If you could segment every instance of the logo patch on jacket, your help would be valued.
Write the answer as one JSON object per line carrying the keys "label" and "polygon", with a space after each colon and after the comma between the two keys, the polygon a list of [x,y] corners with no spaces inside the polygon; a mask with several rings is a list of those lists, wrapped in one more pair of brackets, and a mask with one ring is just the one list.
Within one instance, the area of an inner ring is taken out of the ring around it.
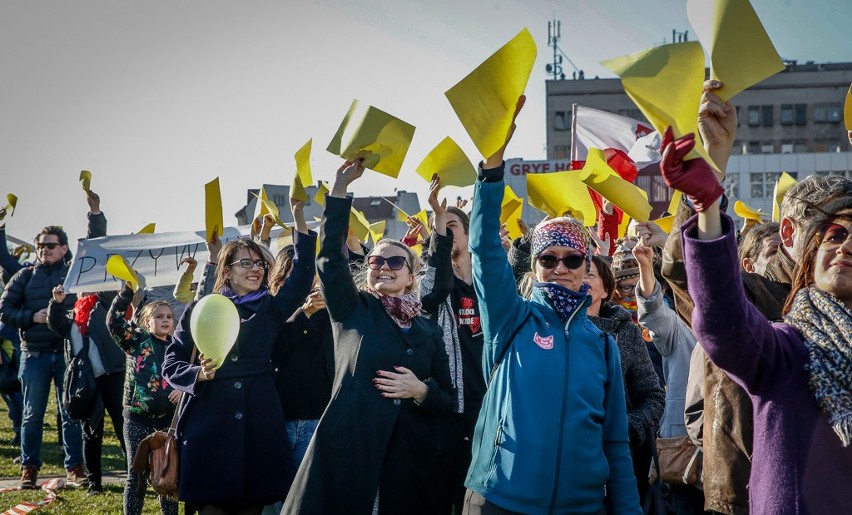
{"label": "logo patch on jacket", "polygon": [[534,341],[539,347],[543,349],[548,350],[552,349],[554,344],[554,339],[553,335],[547,336],[541,336],[536,332],[534,335]]}

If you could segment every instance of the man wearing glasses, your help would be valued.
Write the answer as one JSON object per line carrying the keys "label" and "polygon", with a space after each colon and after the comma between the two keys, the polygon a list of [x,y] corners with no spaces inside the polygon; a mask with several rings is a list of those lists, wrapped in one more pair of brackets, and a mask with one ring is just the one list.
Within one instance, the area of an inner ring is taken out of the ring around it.
{"label": "man wearing glasses", "polygon": [[[24,404],[24,414],[21,430],[22,477],[20,485],[22,489],[36,488],[38,470],[42,464],[41,455],[43,424],[51,380],[55,383],[57,398],[60,398],[65,366],[62,338],[50,330],[47,325],[47,308],[54,287],[63,283],[69,269],[65,259],[68,248],[68,237],[60,226],[46,226],[35,239],[38,261],[34,266],[23,268],[14,275],[0,298],[0,321],[18,329],[21,339],[21,358],[19,375],[22,385]],[[79,483],[85,480],[83,467],[81,426],[72,421],[60,406],[64,450],[65,456],[64,463],[69,479]],[[73,295],[67,295],[63,304],[66,309],[71,310],[77,298]]]}

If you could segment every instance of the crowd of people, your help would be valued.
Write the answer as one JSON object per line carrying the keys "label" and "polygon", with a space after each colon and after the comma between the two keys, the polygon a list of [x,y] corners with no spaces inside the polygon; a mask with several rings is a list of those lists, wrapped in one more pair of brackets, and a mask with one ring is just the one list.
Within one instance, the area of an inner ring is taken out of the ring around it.
{"label": "crowd of people", "polygon": [[[514,122],[501,149],[480,161],[470,213],[441,199],[441,178],[433,176],[429,199],[432,212],[429,228],[413,219],[404,240],[382,239],[369,249],[348,229],[352,200],[346,191],[366,171],[361,159],[342,164],[326,198],[317,255],[317,234],[308,228],[300,201],[290,200],[295,223],[293,244],[273,255],[266,228],[255,236],[222,243],[215,235],[207,244],[210,258],[196,287],[192,280],[198,264],[191,258],[170,299],[127,283],[117,292],[69,294],[62,287],[72,255],[61,226],[46,226],[35,239],[37,259],[23,264],[0,244],[4,286],[0,304],[0,358],[20,379],[20,390],[2,393],[21,453],[21,489],[36,488],[50,382],[59,394],[69,355],[87,358],[95,375],[99,402],[83,420],[72,419],[60,403],[61,438],[68,481],[101,493],[105,413],[130,464],[144,438],[178,415],[179,493],[159,500],[162,512],[214,514],[547,514],[847,513],[852,461],[852,181],[842,177],[806,177],[785,193],[778,223],[749,221],[738,228],[725,213],[724,174],[737,126],[736,109],[715,94],[722,84],[707,80],[699,113],[699,134],[675,138],[670,129],[662,138],[660,171],[667,184],[684,193],[669,234],[652,222],[640,223],[610,248],[605,218],[615,216],[607,205],[600,211],[599,234],[568,215],[549,217],[513,241],[500,221],[505,151],[515,129]],[[219,293],[235,305],[241,323],[236,342],[221,362],[197,352],[191,319],[199,299]],[[125,514],[142,513],[146,477],[128,469],[124,493]],[[108,234],[98,195],[89,191],[89,238]],[[686,464],[663,458],[672,441],[686,451]],[[696,145],[703,145],[714,164],[687,157]]]}

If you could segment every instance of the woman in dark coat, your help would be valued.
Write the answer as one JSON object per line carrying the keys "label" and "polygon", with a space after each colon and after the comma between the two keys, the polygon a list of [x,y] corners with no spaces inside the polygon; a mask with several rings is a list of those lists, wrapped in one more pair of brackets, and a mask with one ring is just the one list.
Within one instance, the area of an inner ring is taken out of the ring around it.
{"label": "woman in dark coat", "polygon": [[186,513],[198,511],[203,514],[259,514],[263,506],[281,499],[286,495],[293,469],[283,416],[273,380],[271,358],[278,333],[310,290],[315,271],[314,253],[316,236],[308,232],[298,202],[293,201],[296,225],[294,268],[283,287],[273,296],[267,291],[269,263],[258,244],[247,238],[231,241],[218,254],[219,265],[214,290],[233,300],[242,322],[236,342],[220,366],[203,357],[190,364],[191,352],[195,344],[189,325],[195,304],[190,304],[181,319],[172,344],[168,347],[164,365],[164,376],[175,388],[190,394],[178,424],[178,443],[180,454],[179,499],[186,502]]}
{"label": "woman in dark coat", "polygon": [[283,513],[371,514],[377,506],[379,514],[433,513],[432,498],[438,452],[440,413],[450,413],[453,405],[448,363],[440,328],[433,322],[419,315],[419,302],[414,272],[417,268],[415,257],[407,247],[395,240],[380,240],[367,258],[366,291],[360,291],[352,277],[344,250],[351,204],[345,193],[348,185],[363,173],[363,164],[359,161],[341,166],[331,194],[327,197],[318,266],[322,291],[333,326],[335,343],[335,377],[331,401],[322,418],[285,503]]}

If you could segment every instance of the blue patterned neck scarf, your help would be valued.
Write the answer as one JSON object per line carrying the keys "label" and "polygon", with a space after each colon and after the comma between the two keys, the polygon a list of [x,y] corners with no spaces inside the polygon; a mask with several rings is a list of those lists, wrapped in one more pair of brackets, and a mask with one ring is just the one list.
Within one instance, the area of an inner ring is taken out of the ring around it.
{"label": "blue patterned neck scarf", "polygon": [[541,291],[549,301],[550,305],[564,323],[583,301],[586,297],[589,290],[589,285],[584,282],[578,292],[554,283],[542,282],[536,282],[533,286]]}

